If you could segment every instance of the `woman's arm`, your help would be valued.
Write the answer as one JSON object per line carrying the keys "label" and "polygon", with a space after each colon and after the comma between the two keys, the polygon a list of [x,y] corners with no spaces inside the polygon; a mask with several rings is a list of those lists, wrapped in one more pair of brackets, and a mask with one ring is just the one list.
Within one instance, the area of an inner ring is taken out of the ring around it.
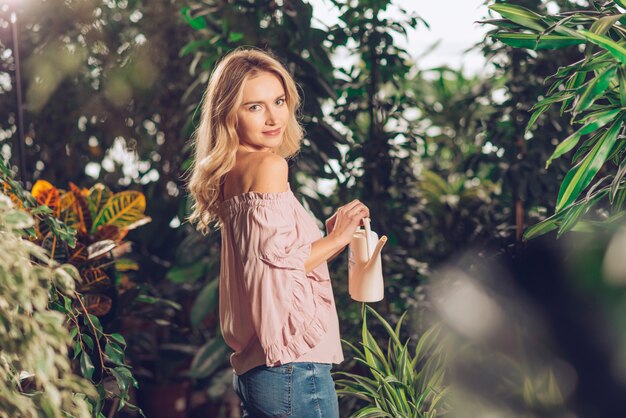
{"label": "woman's arm", "polygon": [[322,238],[312,243],[310,256],[305,262],[305,271],[308,273],[322,263],[333,258],[345,248],[345,245],[341,245],[335,237],[331,235]]}
{"label": "woman's arm", "polygon": [[[288,165],[285,159],[273,153],[259,152],[258,158],[253,166],[255,169],[255,179],[252,186],[252,189],[259,192],[280,192],[285,191],[288,187]],[[311,244],[311,250],[309,258],[305,262],[305,270],[307,274],[322,263],[336,256],[344,249],[346,245],[341,243],[334,235],[331,234],[316,241]]]}

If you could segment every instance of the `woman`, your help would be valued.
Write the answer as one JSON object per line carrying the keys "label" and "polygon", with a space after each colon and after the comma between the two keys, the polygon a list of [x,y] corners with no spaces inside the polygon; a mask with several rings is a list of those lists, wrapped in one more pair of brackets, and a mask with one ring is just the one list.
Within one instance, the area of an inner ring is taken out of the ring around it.
{"label": "woman", "polygon": [[332,366],[343,361],[336,308],[326,262],[344,249],[363,218],[369,216],[369,209],[357,199],[343,206],[326,222],[327,235],[323,237],[315,222],[293,194],[288,183],[288,165],[286,160],[299,152],[303,131],[295,117],[300,101],[295,82],[283,66],[267,52],[249,49],[237,49],[223,58],[212,73],[203,102],[200,125],[195,136],[196,157],[188,186],[195,201],[190,219],[204,234],[208,233],[210,223],[215,222],[221,230],[222,242],[220,282],[220,325],[225,342],[235,351],[229,359],[234,370],[233,386],[241,400],[244,417],[338,417],[338,401],[330,371]]}

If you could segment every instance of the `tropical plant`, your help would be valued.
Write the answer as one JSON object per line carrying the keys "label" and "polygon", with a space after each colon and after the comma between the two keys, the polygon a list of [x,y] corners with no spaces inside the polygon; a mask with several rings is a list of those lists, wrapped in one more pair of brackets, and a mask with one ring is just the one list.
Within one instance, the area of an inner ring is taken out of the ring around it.
{"label": "tropical plant", "polygon": [[[48,418],[73,417],[87,418],[92,416],[92,406],[98,398],[98,393],[89,380],[72,373],[68,350],[72,337],[65,325],[66,316],[48,308],[51,293],[57,299],[63,297],[69,307],[76,296],[73,284],[79,280],[77,269],[68,264],[59,264],[49,257],[44,249],[31,243],[24,235],[25,230],[32,228],[36,225],[32,215],[16,206],[7,195],[0,194],[0,276],[0,365],[0,417],[44,417]],[[81,361],[87,361],[84,355]]]}
{"label": "tropical plant", "polygon": [[488,21],[499,28],[493,36],[498,40],[513,47],[537,50],[577,47],[584,52],[577,61],[561,67],[549,78],[550,86],[543,98],[534,105],[526,130],[531,129],[541,115],[555,104],[559,104],[561,114],[568,114],[575,131],[560,142],[546,163],[547,167],[554,160],[573,151],[571,167],[560,185],[554,214],[525,232],[525,238],[529,239],[556,229],[559,236],[570,230],[587,230],[598,222],[580,220],[591,208],[610,207],[599,217],[608,225],[623,218],[623,206],[626,196],[624,149],[626,142],[621,140],[626,101],[626,28],[622,8],[626,7],[622,0],[609,2],[591,2],[591,10],[578,10],[553,14],[540,14],[515,4],[493,4],[490,9],[500,14],[504,19]]}
{"label": "tropical plant", "polygon": [[[145,199],[141,193],[129,191],[114,194],[106,187],[99,184],[90,190],[80,189],[71,182],[69,191],[61,190],[42,180],[37,181],[30,193],[26,191],[12,177],[12,172],[0,161],[2,188],[18,206],[32,214],[35,222],[26,230],[31,242],[41,247],[53,261],[74,266],[73,282],[64,282],[65,287],[50,293],[49,308],[65,314],[72,341],[73,360],[78,358],[78,367],[82,376],[93,381],[96,385],[100,398],[94,406],[94,414],[99,414],[107,398],[118,398],[118,410],[127,405],[133,409],[134,405],[128,403],[130,386],[137,384],[125,359],[126,340],[120,333],[106,333],[100,319],[109,319],[114,315],[113,304],[117,296],[113,250],[122,244],[122,240],[129,230],[150,221],[143,213],[145,209]],[[105,390],[106,380],[114,380],[117,384],[117,391],[113,392]],[[126,259],[119,262],[122,269],[134,267]]]}
{"label": "tropical plant", "polygon": [[[427,330],[420,338],[415,348],[414,354],[410,354],[409,345],[410,339],[405,342],[400,341],[400,330],[407,311],[402,315],[394,328],[377,312],[367,304],[362,304],[362,350],[345,340],[341,340],[356,354],[355,360],[369,372],[369,377],[342,371],[333,374],[346,377],[336,381],[338,395],[352,397],[365,401],[368,405],[353,414],[353,418],[375,417],[408,418],[421,418],[442,416],[445,408],[444,366],[443,358],[437,348],[437,339],[438,329],[436,325]],[[367,311],[375,316],[388,334],[389,338],[385,354],[368,329],[367,320]]]}

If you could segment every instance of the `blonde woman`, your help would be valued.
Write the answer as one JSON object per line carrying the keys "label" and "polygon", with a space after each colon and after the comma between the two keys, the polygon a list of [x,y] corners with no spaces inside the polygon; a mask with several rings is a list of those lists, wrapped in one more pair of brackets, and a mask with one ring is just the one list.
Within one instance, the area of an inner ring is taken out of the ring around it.
{"label": "blonde woman", "polygon": [[357,199],[343,206],[326,222],[327,234],[324,238],[315,221],[295,197],[288,182],[288,159],[298,153],[303,133],[296,117],[300,102],[296,84],[286,69],[269,53],[253,49],[238,49],[224,56],[212,73],[203,102],[200,125],[195,136],[195,161],[188,186],[194,199],[193,212],[189,218],[205,235],[213,222],[221,230],[222,244],[219,294],[221,331],[226,342],[234,351],[229,359],[234,370],[233,386],[240,398],[244,417],[339,417],[338,401],[330,371],[333,363],[338,364],[344,359],[340,342],[338,319],[327,262],[345,248],[363,218],[369,216],[369,209]]}

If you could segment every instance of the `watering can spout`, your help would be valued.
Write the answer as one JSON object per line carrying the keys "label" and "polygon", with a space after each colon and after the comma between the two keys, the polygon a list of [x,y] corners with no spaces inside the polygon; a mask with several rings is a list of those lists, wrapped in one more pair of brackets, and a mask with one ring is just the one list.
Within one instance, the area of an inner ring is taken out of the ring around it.
{"label": "watering can spout", "polygon": [[381,252],[383,247],[386,243],[387,242],[387,238],[384,234],[378,241],[376,246],[367,263],[364,267],[364,271],[365,270],[371,267],[375,262]]}

